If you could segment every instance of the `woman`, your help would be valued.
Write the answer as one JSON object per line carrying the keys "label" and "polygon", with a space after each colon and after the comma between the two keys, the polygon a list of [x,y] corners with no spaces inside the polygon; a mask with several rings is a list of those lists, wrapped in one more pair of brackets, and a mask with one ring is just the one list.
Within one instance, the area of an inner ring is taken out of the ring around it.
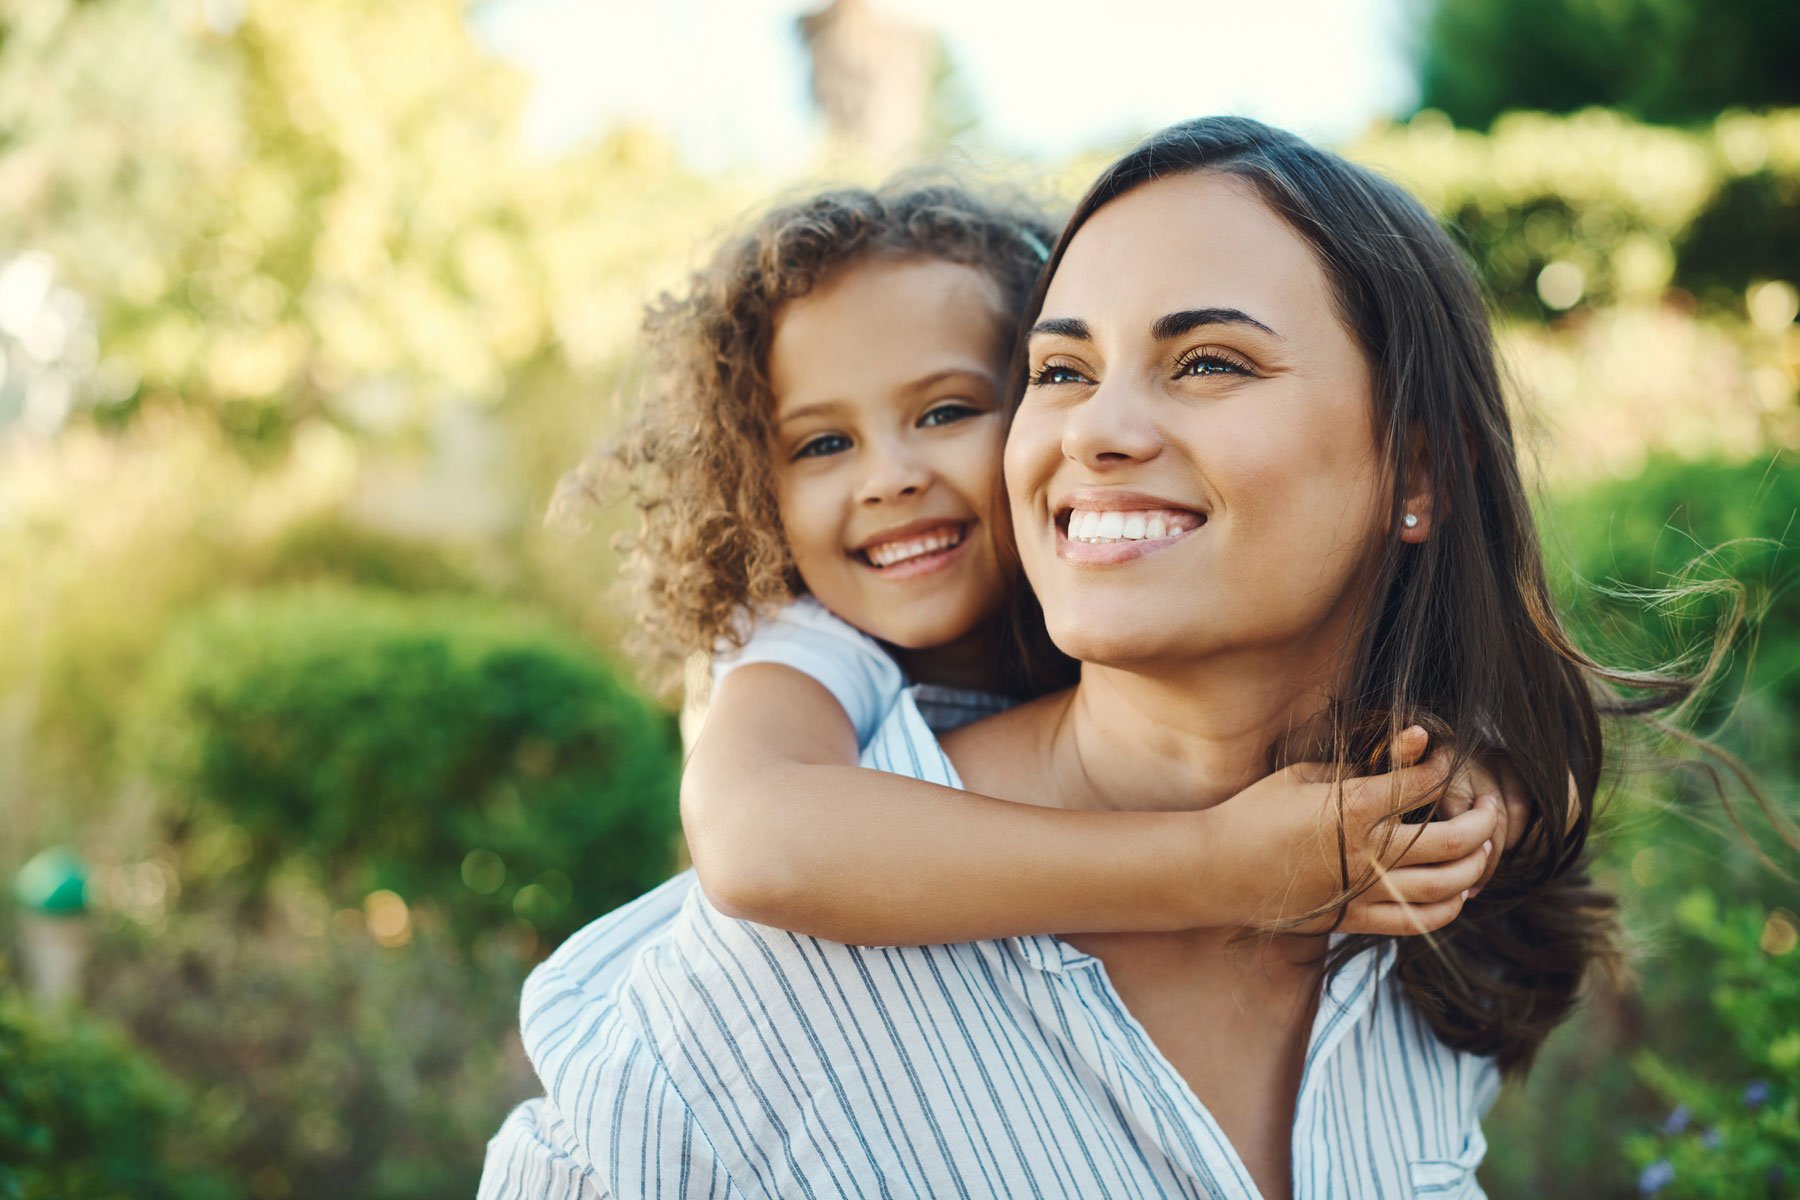
{"label": "woman", "polygon": [[[1602,743],[1585,663],[1569,646],[1551,613],[1477,291],[1453,245],[1415,202],[1387,182],[1256,122],[1213,118],[1167,129],[1109,168],[1079,206],[1050,258],[1020,370],[1024,381],[1005,456],[1018,551],[1053,641],[1084,664],[1078,686],[952,734],[940,750],[908,698],[897,705],[866,757],[868,764],[1019,801],[1073,807],[1213,804],[1284,761],[1328,756],[1352,773],[1415,716],[1440,719],[1509,754],[1533,803],[1529,827],[1488,887],[1436,939],[1258,937],[1227,931],[1050,937],[871,950],[818,941],[723,918],[693,889],[675,920],[637,945],[621,975],[605,947],[574,939],[527,987],[525,1036],[549,1096],[515,1114],[491,1148],[484,1195],[1476,1196],[1483,1113],[1504,1070],[1524,1067],[1607,942],[1609,902],[1578,874]],[[1581,803],[1562,800],[1572,771]]]}

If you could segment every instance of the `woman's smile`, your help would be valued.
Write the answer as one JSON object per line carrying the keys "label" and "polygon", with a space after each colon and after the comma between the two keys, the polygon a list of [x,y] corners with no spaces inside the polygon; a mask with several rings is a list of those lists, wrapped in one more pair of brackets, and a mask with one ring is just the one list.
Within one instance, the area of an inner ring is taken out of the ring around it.
{"label": "woman's smile", "polygon": [[1085,488],[1065,495],[1055,508],[1056,552],[1061,561],[1082,565],[1104,566],[1126,563],[1169,549],[1184,541],[1207,523],[1207,513],[1202,509],[1179,505],[1163,498],[1114,488]]}

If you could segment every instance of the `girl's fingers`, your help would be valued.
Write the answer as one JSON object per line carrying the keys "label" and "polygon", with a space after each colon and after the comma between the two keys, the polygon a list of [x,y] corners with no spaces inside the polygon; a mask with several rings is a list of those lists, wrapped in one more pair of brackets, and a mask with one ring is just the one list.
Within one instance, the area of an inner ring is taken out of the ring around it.
{"label": "girl's fingers", "polygon": [[1426,866],[1403,867],[1387,871],[1367,895],[1376,902],[1388,901],[1415,904],[1430,904],[1461,897],[1483,879],[1489,860],[1493,857],[1491,843],[1484,843],[1473,852],[1453,861]]}
{"label": "girl's fingers", "polygon": [[1421,758],[1430,740],[1422,726],[1410,725],[1395,735],[1390,747],[1390,764],[1394,769],[1413,765]]}
{"label": "girl's fingers", "polygon": [[1339,928],[1341,932],[1373,934],[1388,936],[1409,936],[1439,930],[1451,923],[1461,912],[1464,902],[1460,895],[1431,904],[1373,903],[1354,905]]}
{"label": "girl's fingers", "polygon": [[[1479,805],[1469,811],[1447,820],[1431,822],[1421,826],[1401,826],[1393,831],[1393,841],[1385,853],[1391,868],[1445,863],[1463,858],[1494,837],[1497,820],[1495,810],[1484,805]],[[1389,830],[1385,826],[1372,831],[1370,836],[1375,839],[1386,838]]]}
{"label": "girl's fingers", "polygon": [[1496,796],[1490,794],[1481,797],[1479,804],[1492,810],[1495,815],[1495,828],[1491,841],[1493,850],[1480,877],[1471,890],[1471,895],[1478,893],[1491,880],[1508,845],[1511,826],[1510,813]]}
{"label": "girl's fingers", "polygon": [[1452,755],[1446,747],[1437,751],[1421,762],[1398,768],[1386,774],[1347,780],[1345,784],[1347,807],[1360,815],[1365,826],[1421,806],[1437,796],[1446,780]]}

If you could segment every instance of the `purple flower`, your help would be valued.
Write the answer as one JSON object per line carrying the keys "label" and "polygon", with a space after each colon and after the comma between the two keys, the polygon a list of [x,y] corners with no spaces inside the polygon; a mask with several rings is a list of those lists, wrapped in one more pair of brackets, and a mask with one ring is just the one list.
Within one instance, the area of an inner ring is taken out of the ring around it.
{"label": "purple flower", "polygon": [[1747,1108],[1754,1110],[1766,1102],[1769,1098],[1770,1088],[1766,1080],[1754,1079],[1745,1088],[1742,1095],[1743,1102]]}
{"label": "purple flower", "polygon": [[1652,1196],[1673,1181],[1675,1177],[1675,1169],[1667,1159],[1656,1161],[1645,1168],[1640,1174],[1638,1181],[1638,1190],[1641,1195]]}
{"label": "purple flower", "polygon": [[1702,1134],[1700,1138],[1700,1144],[1709,1151],[1718,1149],[1723,1143],[1723,1137],[1718,1129],[1709,1127]]}
{"label": "purple flower", "polygon": [[1662,1134],[1670,1136],[1679,1135],[1688,1129],[1692,1121],[1692,1112],[1686,1105],[1678,1105],[1666,1118],[1661,1128]]}

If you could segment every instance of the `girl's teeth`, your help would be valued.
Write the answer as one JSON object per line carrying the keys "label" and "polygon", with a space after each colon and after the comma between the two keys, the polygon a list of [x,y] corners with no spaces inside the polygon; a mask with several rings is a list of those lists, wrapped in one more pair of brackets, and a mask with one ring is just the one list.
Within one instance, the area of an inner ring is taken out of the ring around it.
{"label": "girl's teeth", "polygon": [[961,542],[963,532],[959,531],[935,534],[902,542],[887,543],[870,549],[866,553],[870,562],[878,567],[887,567],[914,558],[952,548]]}
{"label": "girl's teeth", "polygon": [[1127,540],[1159,540],[1179,536],[1199,526],[1203,522],[1197,514],[1177,511],[1156,512],[1075,510],[1070,512],[1067,535],[1070,539],[1090,543],[1106,543]]}

